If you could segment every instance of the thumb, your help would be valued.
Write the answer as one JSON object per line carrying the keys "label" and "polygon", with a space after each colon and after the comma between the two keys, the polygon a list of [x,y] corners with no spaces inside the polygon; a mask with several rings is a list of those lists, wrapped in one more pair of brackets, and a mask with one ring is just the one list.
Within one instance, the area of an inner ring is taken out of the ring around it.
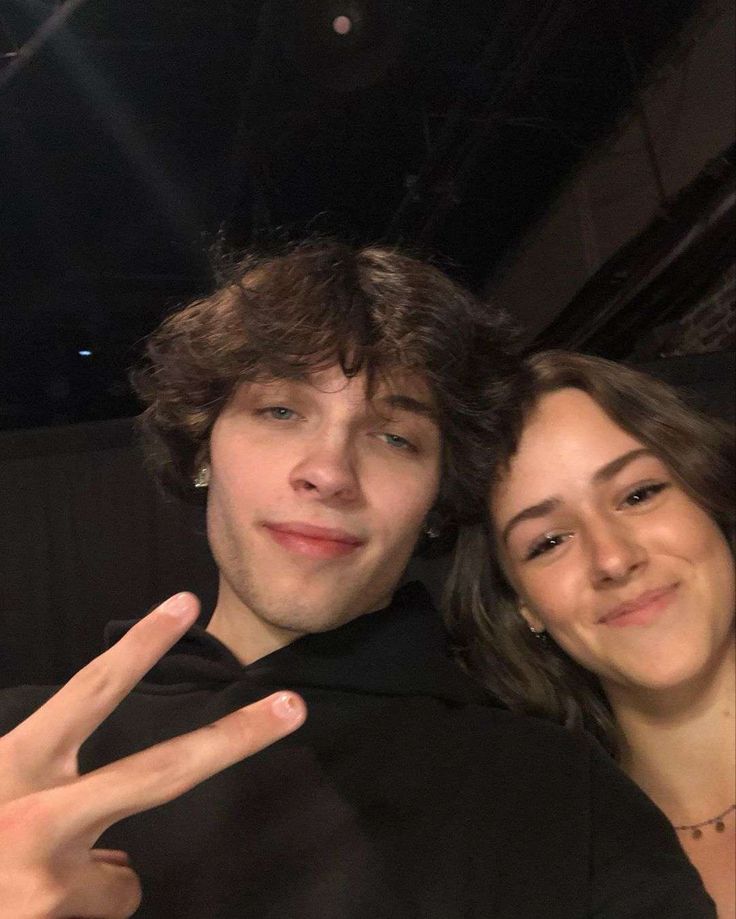
{"label": "thumb", "polygon": [[[73,885],[60,910],[54,912],[54,919],[129,919],[140,906],[142,895],[140,880],[132,869],[109,858],[112,853],[101,850],[91,850],[91,860],[76,872]],[[115,853],[117,857],[124,853]]]}

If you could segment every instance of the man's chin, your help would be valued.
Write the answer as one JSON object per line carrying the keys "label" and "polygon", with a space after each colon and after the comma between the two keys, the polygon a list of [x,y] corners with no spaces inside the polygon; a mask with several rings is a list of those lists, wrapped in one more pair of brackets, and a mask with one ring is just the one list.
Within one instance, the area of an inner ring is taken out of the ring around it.
{"label": "man's chin", "polygon": [[378,598],[372,604],[366,604],[364,597],[361,602],[337,604],[332,596],[329,604],[317,602],[305,604],[303,598],[293,603],[285,602],[279,605],[280,609],[272,607],[261,614],[263,619],[279,629],[300,634],[310,634],[326,632],[337,628],[362,616],[378,610],[386,606],[388,601],[383,601]]}

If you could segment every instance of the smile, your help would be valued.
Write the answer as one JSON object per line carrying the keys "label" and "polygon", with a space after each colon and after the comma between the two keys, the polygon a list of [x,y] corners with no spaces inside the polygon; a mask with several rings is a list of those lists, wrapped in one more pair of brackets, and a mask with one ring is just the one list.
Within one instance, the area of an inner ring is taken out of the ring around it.
{"label": "smile", "polygon": [[615,627],[623,627],[632,625],[647,625],[668,607],[680,583],[673,583],[662,588],[646,591],[633,600],[619,605],[607,613],[599,620],[599,624],[603,624]]}
{"label": "smile", "polygon": [[319,527],[307,524],[295,523],[265,523],[264,528],[277,544],[295,554],[318,559],[330,559],[350,555],[364,544],[364,540],[343,530]]}

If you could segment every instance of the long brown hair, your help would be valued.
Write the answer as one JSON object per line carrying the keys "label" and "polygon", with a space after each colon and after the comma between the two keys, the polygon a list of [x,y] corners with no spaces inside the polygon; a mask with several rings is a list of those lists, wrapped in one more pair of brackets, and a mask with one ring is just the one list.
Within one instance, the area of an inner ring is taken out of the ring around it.
{"label": "long brown hair", "polygon": [[[532,634],[519,612],[517,598],[499,563],[490,520],[461,528],[445,596],[446,619],[460,662],[513,710],[552,719],[570,728],[585,728],[594,733],[613,755],[618,747],[615,722],[597,677],[578,664],[548,636],[543,643]],[[689,494],[721,528],[733,547],[735,490],[733,428],[689,408],[671,387],[631,368],[601,358],[561,351],[546,351],[527,357],[515,382],[516,408],[500,441],[493,444],[488,478],[490,495],[507,472],[530,414],[543,394],[569,387],[585,391],[621,427],[660,457]]]}
{"label": "long brown hair", "polygon": [[192,479],[198,465],[206,458],[211,427],[238,384],[247,381],[302,377],[337,363],[348,377],[365,370],[369,385],[379,375],[398,369],[415,371],[425,379],[434,397],[443,440],[443,473],[436,513],[451,523],[481,519],[485,490],[487,429],[503,426],[495,408],[508,402],[507,386],[519,362],[509,349],[514,335],[505,315],[483,303],[436,268],[392,248],[374,246],[357,248],[331,240],[305,242],[277,255],[249,254],[231,265],[219,290],[170,316],[148,341],[145,361],[133,378],[145,408],[141,421],[153,468],[162,484],[179,495],[193,497]]}

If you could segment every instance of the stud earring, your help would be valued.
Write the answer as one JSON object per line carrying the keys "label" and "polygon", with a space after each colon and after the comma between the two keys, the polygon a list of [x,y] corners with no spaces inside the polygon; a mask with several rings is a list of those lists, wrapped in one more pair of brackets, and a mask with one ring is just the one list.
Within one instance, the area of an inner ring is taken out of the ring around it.
{"label": "stud earring", "polygon": [[437,539],[442,534],[442,523],[437,512],[435,511],[430,511],[424,525],[423,532],[426,537],[431,540]]}
{"label": "stud earring", "polygon": [[197,471],[194,477],[193,482],[195,488],[207,488],[210,481],[210,469],[207,464],[203,464]]}
{"label": "stud earring", "polygon": [[537,629],[529,624],[529,630],[534,636],[538,640],[544,643],[548,642],[547,641],[547,635],[545,629]]}

